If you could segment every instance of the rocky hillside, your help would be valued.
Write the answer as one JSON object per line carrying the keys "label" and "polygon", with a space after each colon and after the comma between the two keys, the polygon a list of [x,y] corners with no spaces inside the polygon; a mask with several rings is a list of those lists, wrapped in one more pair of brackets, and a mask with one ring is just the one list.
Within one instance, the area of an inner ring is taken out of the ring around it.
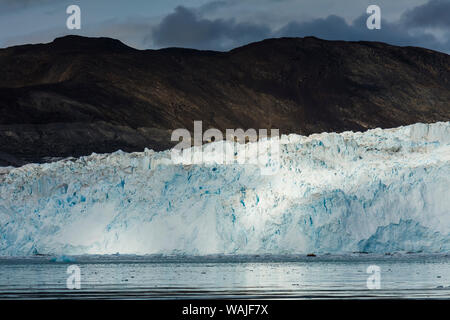
{"label": "rocky hillside", "polygon": [[0,165],[19,165],[29,162],[44,162],[54,158],[117,151],[140,151],[145,147],[161,150],[171,146],[170,137],[172,130],[180,127],[192,129],[194,120],[203,120],[204,128],[213,127],[223,130],[227,128],[279,128],[282,133],[307,134],[326,131],[364,130],[376,127],[388,128],[420,122],[450,121],[450,56],[422,48],[393,46],[381,43],[363,42],[326,41],[311,37],[270,39],[225,52],[200,51],[176,48],[141,51],[128,47],[119,41],[107,38],[91,38],[67,36],[46,44],[17,46],[0,50]]}

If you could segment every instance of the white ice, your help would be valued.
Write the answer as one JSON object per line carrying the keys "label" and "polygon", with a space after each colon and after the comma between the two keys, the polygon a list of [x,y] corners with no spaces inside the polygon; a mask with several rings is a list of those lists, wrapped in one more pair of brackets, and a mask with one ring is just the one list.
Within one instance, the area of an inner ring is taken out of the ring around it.
{"label": "white ice", "polygon": [[[429,124],[419,124],[387,130],[376,129],[361,133],[322,133],[306,137],[297,135],[281,136],[280,169],[272,175],[262,175],[260,167],[250,164],[216,165],[213,149],[227,144],[218,142],[202,146],[209,164],[180,165],[171,161],[171,151],[157,152],[98,154],[46,164],[31,164],[18,168],[0,168],[0,255],[7,256],[41,254],[155,254],[272,254],[374,252],[412,251],[417,252],[448,252],[450,248],[450,122]],[[253,157],[256,144],[238,145],[239,152],[247,151]]]}

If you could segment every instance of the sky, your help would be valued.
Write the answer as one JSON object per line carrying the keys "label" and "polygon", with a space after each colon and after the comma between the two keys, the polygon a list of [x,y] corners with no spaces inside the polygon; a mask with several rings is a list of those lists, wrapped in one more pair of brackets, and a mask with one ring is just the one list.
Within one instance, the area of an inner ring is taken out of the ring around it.
{"label": "sky", "polygon": [[[70,34],[97,37],[101,36],[115,38],[134,48],[143,49],[154,49],[166,47],[183,47],[199,49],[224,51],[253,42],[275,37],[295,37],[314,36],[328,40],[381,41],[396,45],[425,47],[434,50],[450,53],[450,0],[184,0],[0,0],[0,48],[23,44],[52,42],[54,38]],[[66,28],[67,6],[76,4],[81,8],[81,30],[70,30]],[[366,12],[368,5],[378,5],[381,10],[381,29],[369,30],[366,25],[366,21],[369,16]]]}

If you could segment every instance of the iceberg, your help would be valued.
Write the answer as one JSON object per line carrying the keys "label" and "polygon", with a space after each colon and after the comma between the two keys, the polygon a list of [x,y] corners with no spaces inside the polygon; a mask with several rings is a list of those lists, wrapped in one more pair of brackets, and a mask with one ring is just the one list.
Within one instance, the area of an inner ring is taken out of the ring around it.
{"label": "iceberg", "polygon": [[[202,164],[184,165],[171,160],[171,151],[156,152],[147,149],[143,152],[131,153],[94,154],[84,157],[43,164],[29,164],[18,168],[0,167],[0,256],[24,256],[36,254],[68,255],[97,254],[175,254],[198,255],[221,254],[287,254],[324,253],[343,254],[359,251],[380,253],[399,251],[441,253],[450,251],[450,121],[430,124],[417,124],[391,129],[375,129],[363,132],[324,133],[307,136],[283,135],[280,139],[279,169],[273,175],[262,175],[260,166],[243,163],[221,165],[215,162],[214,151],[218,147],[232,142],[218,141],[200,147],[209,161]],[[256,142],[232,146],[254,156]]]}

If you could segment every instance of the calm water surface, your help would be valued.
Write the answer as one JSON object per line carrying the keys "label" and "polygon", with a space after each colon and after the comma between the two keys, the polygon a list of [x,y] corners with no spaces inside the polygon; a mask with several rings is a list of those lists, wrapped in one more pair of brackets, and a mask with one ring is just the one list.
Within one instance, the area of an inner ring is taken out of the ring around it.
{"label": "calm water surface", "polygon": [[[179,257],[143,256],[100,256],[60,257],[0,258],[0,299],[46,299],[50,298],[89,299],[167,299],[230,298],[306,299],[337,298],[450,298],[450,255],[400,255],[380,256],[356,254],[349,256],[321,256],[313,257],[279,256],[239,256]],[[68,265],[76,264],[81,269],[81,290],[68,290],[66,285]],[[370,275],[366,272],[369,265],[378,265],[381,271],[381,290],[369,290],[366,285],[367,279]]]}

